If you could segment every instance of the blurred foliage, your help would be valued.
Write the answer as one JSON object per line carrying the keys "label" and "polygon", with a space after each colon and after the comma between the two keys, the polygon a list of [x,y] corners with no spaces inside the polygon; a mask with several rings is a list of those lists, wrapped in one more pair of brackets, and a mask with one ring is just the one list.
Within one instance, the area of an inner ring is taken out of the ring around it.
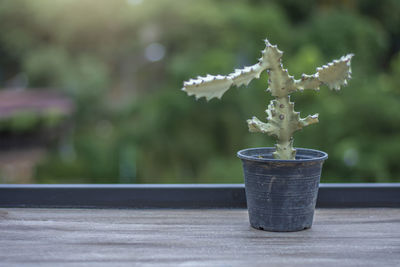
{"label": "blurred foliage", "polygon": [[[323,171],[322,182],[387,182],[400,181],[400,52],[400,1],[394,0],[303,1],[287,0],[276,1],[144,0],[57,0],[2,0],[0,4],[0,82],[2,87],[15,87],[21,74],[28,78],[28,88],[52,88],[63,91],[75,99],[78,109],[74,117],[75,123],[67,137],[55,145],[50,155],[37,169],[37,182],[64,183],[173,183],[242,182],[241,164],[235,155],[238,150],[249,147],[273,145],[273,140],[267,136],[248,133],[245,120],[252,116],[265,117],[264,110],[271,97],[264,92],[267,78],[265,74],[247,88],[230,89],[221,101],[196,100],[180,91],[183,81],[200,74],[228,73],[236,67],[255,63],[263,47],[262,39],[267,38],[285,52],[283,60],[287,68],[298,78],[301,73],[313,74],[316,67],[350,52],[355,53],[353,64],[353,78],[347,87],[337,93],[324,88],[319,92],[295,93],[296,109],[304,115],[320,113],[320,122],[295,135],[295,146],[324,150],[330,154]],[[21,127],[34,122],[25,114]]]}
{"label": "blurred foliage", "polygon": [[59,110],[55,109],[49,109],[41,113],[37,113],[30,111],[21,110],[16,112],[10,116],[0,119],[0,131],[6,131],[14,134],[23,133],[29,133],[36,130],[41,129],[50,129],[54,128],[58,126],[67,119]]}

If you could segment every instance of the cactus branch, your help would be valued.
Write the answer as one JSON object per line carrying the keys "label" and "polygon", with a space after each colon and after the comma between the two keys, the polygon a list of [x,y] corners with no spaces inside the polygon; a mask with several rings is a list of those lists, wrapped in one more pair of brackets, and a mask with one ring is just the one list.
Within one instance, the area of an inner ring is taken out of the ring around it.
{"label": "cactus branch", "polygon": [[272,68],[277,68],[280,63],[280,59],[283,53],[284,52],[279,51],[276,46],[273,46],[265,39],[266,47],[262,52],[262,56],[259,58],[259,62],[251,66],[245,67],[242,69],[237,69],[232,73],[225,76],[219,75],[215,76],[211,75],[207,75],[206,77],[197,77],[197,79],[191,79],[188,81],[184,82],[184,87],[181,89],[189,94],[187,95],[194,95],[196,99],[204,97],[209,100],[215,97],[220,99],[224,93],[233,85],[239,87],[242,85],[247,85],[254,79],[258,79],[264,70]]}
{"label": "cactus branch", "polygon": [[278,136],[279,132],[279,129],[272,123],[265,123],[259,120],[258,118],[254,117],[251,119],[247,120],[248,125],[250,133],[251,132],[258,132],[265,133],[269,135],[271,135]]}
{"label": "cactus branch", "polygon": [[302,91],[308,89],[314,90],[318,90],[321,88],[319,88],[322,83],[318,78],[318,74],[310,75],[303,74],[301,79],[300,80],[296,80],[295,83],[297,90]]}
{"label": "cactus branch", "polygon": [[300,119],[300,122],[302,126],[303,127],[316,123],[320,122],[318,120],[318,114],[313,114],[315,115],[309,115],[305,118],[304,119]]}
{"label": "cactus branch", "polygon": [[229,77],[218,75],[216,76],[208,75],[205,77],[197,77],[197,79],[191,79],[185,83],[184,81],[184,86],[182,90],[187,92],[189,96],[190,95],[195,95],[196,99],[201,98],[199,97],[204,97],[208,100],[215,97],[217,98],[221,98],[223,94],[227,91],[232,84],[233,80]]}
{"label": "cactus branch", "polygon": [[184,83],[182,90],[197,98],[204,97],[209,100],[215,97],[220,98],[233,85],[239,87],[242,85],[248,85],[253,79],[258,78],[263,71],[267,69],[269,77],[267,91],[276,98],[270,102],[266,111],[267,115],[267,122],[263,122],[255,117],[247,121],[250,132],[260,132],[273,136],[277,139],[276,150],[273,154],[275,159],[287,159],[294,160],[296,151],[293,147],[293,133],[307,126],[318,122],[318,114],[310,115],[305,118],[300,118],[299,113],[294,111],[294,103],[290,101],[290,94],[296,91],[302,91],[306,89],[319,90],[321,85],[327,85],[330,89],[339,90],[341,86],[347,85],[347,80],[351,78],[351,68],[350,61],[354,54],[349,54],[318,68],[316,73],[312,75],[303,74],[299,80],[294,79],[283,66],[281,60],[283,52],[278,49],[276,45],[272,45],[265,39],[266,46],[258,63],[241,69],[237,69],[232,73],[225,76],[219,75],[215,76],[209,75],[195,79],[191,79]]}
{"label": "cactus branch", "polygon": [[342,85],[347,85],[347,80],[351,78],[351,66],[350,64],[351,58],[355,55],[351,54],[342,57],[338,60],[335,60],[325,65],[320,68],[317,68],[318,78],[322,83],[327,85],[330,89],[339,90]]}

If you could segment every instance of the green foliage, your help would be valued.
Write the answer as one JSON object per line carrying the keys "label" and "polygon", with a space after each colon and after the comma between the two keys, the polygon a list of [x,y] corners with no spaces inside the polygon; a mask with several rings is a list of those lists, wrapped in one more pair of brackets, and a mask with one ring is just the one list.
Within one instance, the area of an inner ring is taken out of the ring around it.
{"label": "green foliage", "polygon": [[33,128],[38,122],[38,116],[28,111],[20,111],[16,113],[9,119],[9,128],[13,131],[17,132],[21,132],[26,131]]}
{"label": "green foliage", "polygon": [[66,119],[64,114],[62,114],[59,110],[55,109],[49,109],[44,111],[41,113],[37,113],[29,110],[25,110],[17,111],[5,118],[0,118],[0,130],[10,132],[14,134],[31,132],[31,133],[38,129],[48,129],[56,127],[60,125],[62,121]]}
{"label": "green foliage", "polygon": [[[144,1],[106,0],[93,1],[85,0],[2,0],[0,6],[0,84],[3,88],[18,74],[27,74],[30,88],[49,87],[62,90],[74,98],[78,109],[73,127],[37,170],[38,182],[136,182],[141,183],[164,182],[240,182],[242,176],[240,162],[235,155],[237,150],[248,147],[274,145],[268,137],[248,133],[245,120],[253,115],[264,117],[263,109],[270,99],[263,90],[267,77],[250,83],[249,87],[234,89],[226,93],[223,102],[199,100],[195,102],[179,89],[182,81],[199,74],[204,75],[208,72],[228,74],[232,68],[251,64],[263,48],[262,38],[267,37],[285,51],[284,64],[296,77],[303,72],[314,73],[317,66],[350,52],[354,52],[353,77],[347,88],[335,95],[326,90],[293,94],[297,109],[304,114],[320,113],[320,123],[296,134],[296,146],[324,150],[330,154],[324,166],[323,181],[348,182],[399,181],[400,166],[397,162],[400,157],[400,90],[399,16],[400,0],[327,2],[313,1],[214,1],[148,0]],[[152,62],[145,57],[146,48],[153,43],[161,44],[165,49],[165,55],[160,61]],[[24,119],[22,125],[32,123]]]}

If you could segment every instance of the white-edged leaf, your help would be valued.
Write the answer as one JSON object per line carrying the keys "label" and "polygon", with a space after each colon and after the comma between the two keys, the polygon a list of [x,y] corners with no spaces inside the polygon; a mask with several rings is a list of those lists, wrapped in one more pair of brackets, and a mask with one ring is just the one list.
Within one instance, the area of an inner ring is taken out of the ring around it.
{"label": "white-edged leaf", "polygon": [[331,89],[340,90],[340,87],[347,84],[347,80],[351,78],[351,58],[355,55],[351,54],[342,57],[338,60],[335,60],[317,69],[318,79],[325,84]]}

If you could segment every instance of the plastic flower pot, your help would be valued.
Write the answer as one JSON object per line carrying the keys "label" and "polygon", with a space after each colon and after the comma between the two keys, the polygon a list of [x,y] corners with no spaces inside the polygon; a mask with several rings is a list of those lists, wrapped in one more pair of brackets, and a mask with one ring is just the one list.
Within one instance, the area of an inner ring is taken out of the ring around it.
{"label": "plastic flower pot", "polygon": [[272,154],[276,148],[251,148],[242,150],[237,153],[238,157],[242,160],[244,173],[246,197],[250,223],[252,227],[260,230],[286,232],[298,231],[311,228],[313,220],[323,162],[328,158],[327,153],[321,151],[309,149],[296,148],[296,160],[278,160],[273,158]]}

